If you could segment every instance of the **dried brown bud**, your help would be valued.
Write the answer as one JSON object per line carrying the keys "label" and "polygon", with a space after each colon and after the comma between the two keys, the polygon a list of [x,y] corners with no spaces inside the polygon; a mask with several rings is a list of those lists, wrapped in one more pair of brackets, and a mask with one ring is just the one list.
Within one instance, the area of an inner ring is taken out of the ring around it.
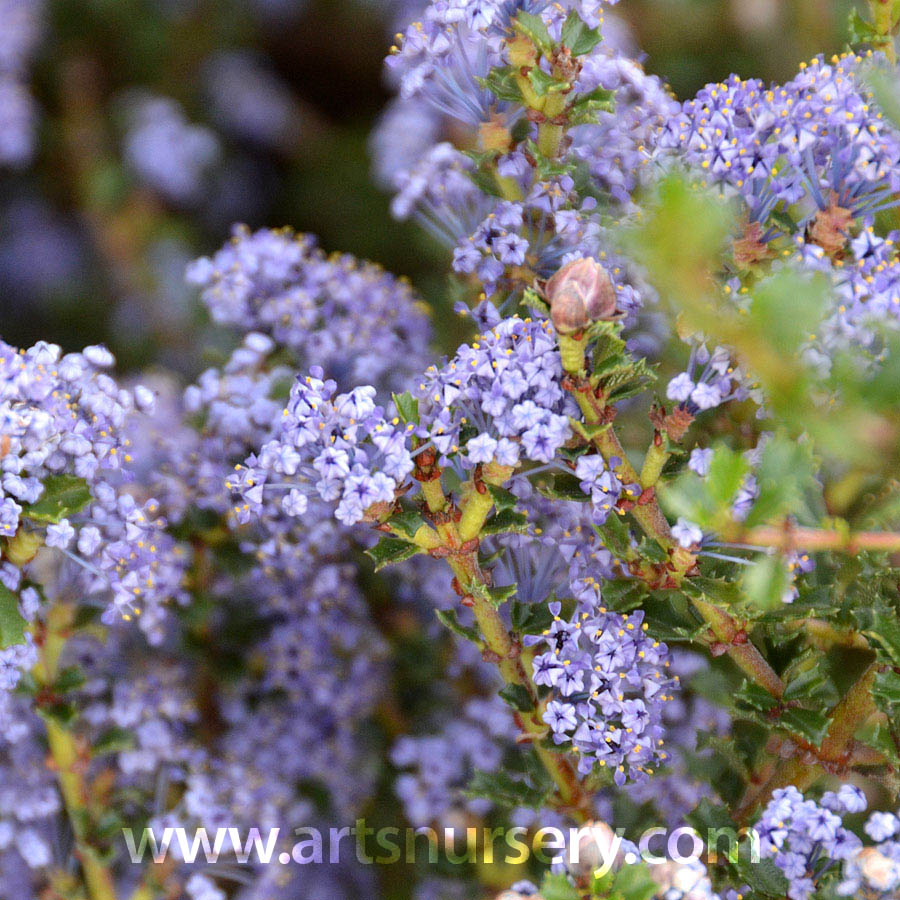
{"label": "dried brown bud", "polygon": [[832,204],[826,209],[818,212],[809,230],[810,240],[824,249],[826,253],[833,257],[839,255],[845,247],[853,220],[853,211],[840,206],[833,200]]}
{"label": "dried brown bud", "polygon": [[616,294],[612,281],[607,271],[592,258],[583,258],[569,263],[556,272],[547,282],[544,289],[544,295],[551,308],[551,319],[559,334],[569,334],[583,329],[593,321],[613,318],[616,314]]}

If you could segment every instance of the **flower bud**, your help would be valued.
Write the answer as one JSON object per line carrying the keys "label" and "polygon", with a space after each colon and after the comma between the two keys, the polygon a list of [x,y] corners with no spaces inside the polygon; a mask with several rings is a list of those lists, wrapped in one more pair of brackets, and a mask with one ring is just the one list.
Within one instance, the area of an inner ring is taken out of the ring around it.
{"label": "flower bud", "polygon": [[895,888],[900,877],[900,865],[873,847],[868,847],[860,851],[855,860],[856,865],[867,885],[878,891],[887,891]]}
{"label": "flower bud", "polygon": [[615,289],[608,272],[592,258],[583,258],[571,262],[564,266],[547,281],[544,290],[545,297],[550,306],[552,321],[559,334],[569,334],[585,328],[593,321],[613,318],[616,313],[616,300]]}

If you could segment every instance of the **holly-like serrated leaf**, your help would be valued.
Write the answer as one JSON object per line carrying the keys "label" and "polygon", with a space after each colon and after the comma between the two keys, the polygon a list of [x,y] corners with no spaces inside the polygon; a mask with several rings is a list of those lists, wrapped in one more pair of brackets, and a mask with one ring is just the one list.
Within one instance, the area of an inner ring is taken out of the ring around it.
{"label": "holly-like serrated leaf", "polygon": [[419,422],[419,401],[408,391],[401,394],[394,393],[392,396],[398,414],[404,422],[418,424]]}
{"label": "holly-like serrated leaf", "polygon": [[765,689],[749,681],[745,681],[735,695],[735,699],[753,709],[763,712],[768,712],[774,709],[778,704],[777,700]]}
{"label": "holly-like serrated leaf", "polygon": [[102,732],[91,744],[91,753],[96,756],[128,750],[134,745],[134,734],[126,729],[114,726]]}
{"label": "holly-like serrated leaf", "polygon": [[857,614],[860,620],[865,623],[861,629],[864,635],[875,642],[885,657],[895,666],[900,666],[900,620],[894,611],[884,606],[860,609]]}
{"label": "holly-like serrated leaf", "polygon": [[739,878],[753,889],[756,895],[774,900],[783,900],[789,888],[789,882],[781,871],[775,865],[771,859],[751,861],[742,856],[738,866]]}
{"label": "holly-like serrated leaf", "polygon": [[65,518],[78,512],[91,502],[91,492],[84,478],[68,474],[48,476],[44,482],[44,492],[35,503],[25,506],[21,515],[34,521],[54,524]]}
{"label": "holly-like serrated leaf", "polygon": [[514,779],[507,773],[502,771],[491,773],[476,769],[465,792],[466,797],[489,799],[495,804],[511,808],[522,806],[534,809],[541,809],[547,797],[547,790],[533,788],[525,782]]}
{"label": "holly-like serrated leaf", "polygon": [[874,682],[872,692],[875,699],[883,709],[887,709],[894,705],[900,704],[900,675],[892,669],[877,672]]}
{"label": "holly-like serrated leaf", "polygon": [[547,498],[578,502],[588,502],[591,498],[581,489],[579,480],[575,475],[567,473],[556,473],[550,481],[541,483],[538,487],[539,492]]}
{"label": "holly-like serrated leaf", "polygon": [[25,631],[27,624],[19,610],[17,595],[0,583],[0,650],[11,646],[25,643]]}
{"label": "holly-like serrated leaf", "polygon": [[423,516],[415,510],[404,510],[392,515],[389,520],[390,527],[412,539],[421,527],[427,524]]}
{"label": "holly-like serrated leaf", "polygon": [[482,534],[487,535],[505,533],[525,533],[528,529],[528,520],[526,514],[510,509],[505,509],[498,512],[488,520],[482,529]]}
{"label": "holly-like serrated leaf", "polygon": [[783,602],[782,598],[790,586],[790,576],[784,562],[780,556],[760,555],[754,563],[746,569],[741,582],[744,594],[751,606],[763,611],[778,608]]}
{"label": "holly-like serrated leaf", "polygon": [[521,684],[510,683],[505,685],[503,689],[499,691],[499,695],[509,706],[521,712],[529,712],[534,708],[534,704],[528,690]]}
{"label": "holly-like serrated leaf", "polygon": [[580,896],[578,892],[565,875],[561,873],[546,873],[541,884],[539,895],[543,900],[579,900]]}
{"label": "holly-like serrated leaf", "polygon": [[516,30],[531,39],[537,48],[546,53],[552,49],[553,43],[546,25],[540,16],[520,10],[513,23]]}
{"label": "holly-like serrated leaf", "polygon": [[384,537],[375,546],[366,550],[366,554],[375,562],[374,571],[378,571],[388,565],[398,563],[410,558],[421,551],[416,545],[398,538]]}
{"label": "holly-like serrated leaf", "polygon": [[514,601],[511,605],[510,613],[513,626],[520,634],[540,634],[547,629],[552,621],[552,616],[547,603],[541,603],[527,604]]}
{"label": "holly-like serrated leaf", "polygon": [[479,632],[476,628],[462,625],[459,621],[455,610],[452,609],[448,610],[436,610],[436,616],[441,623],[453,633],[480,646],[482,642]]}
{"label": "holly-like serrated leaf", "polygon": [[515,508],[518,501],[514,494],[502,487],[494,485],[488,484],[487,488],[494,502],[497,512]]}
{"label": "holly-like serrated leaf", "polygon": [[522,94],[515,78],[515,71],[510,67],[495,67],[489,73],[487,77],[477,79],[480,85],[495,95],[498,99],[510,102],[522,103]]}
{"label": "holly-like serrated leaf", "polygon": [[530,83],[536,95],[540,97],[548,94],[567,91],[571,89],[571,85],[567,82],[559,80],[552,75],[545,72],[537,66],[529,70],[528,77]]}
{"label": "holly-like serrated leaf", "polygon": [[573,9],[569,14],[562,27],[561,36],[562,43],[571,50],[573,56],[580,56],[588,53],[602,41],[602,36],[600,28],[590,28]]}
{"label": "holly-like serrated leaf", "polygon": [[780,717],[780,723],[792,733],[806,739],[816,747],[820,746],[828,732],[829,720],[822,712],[800,708],[788,708],[783,711]]}
{"label": "holly-like serrated leaf", "polygon": [[514,583],[510,585],[488,587],[487,592],[489,600],[494,606],[499,606],[506,602],[517,593],[517,584]]}

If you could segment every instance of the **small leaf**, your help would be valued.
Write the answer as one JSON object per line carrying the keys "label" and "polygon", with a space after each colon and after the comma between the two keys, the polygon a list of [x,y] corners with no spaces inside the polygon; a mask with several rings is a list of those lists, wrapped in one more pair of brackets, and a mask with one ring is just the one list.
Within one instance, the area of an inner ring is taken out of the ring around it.
{"label": "small leaf", "polygon": [[800,708],[790,708],[783,711],[780,717],[781,723],[791,732],[804,738],[817,747],[821,745],[828,731],[829,720],[822,712]]}
{"label": "small leaf", "polygon": [[534,709],[534,704],[528,691],[523,685],[511,683],[506,685],[500,690],[499,695],[509,706],[521,712],[528,712]]}
{"label": "small leaf", "polygon": [[735,452],[721,445],[716,447],[709,465],[709,470],[706,480],[707,490],[714,503],[720,507],[729,504],[739,489],[749,468],[748,464],[741,454]]}
{"label": "small leaf", "polygon": [[749,681],[745,681],[735,696],[737,700],[756,710],[763,712],[768,712],[774,709],[778,704],[777,700],[765,689]]}
{"label": "small leaf", "polygon": [[403,421],[407,423],[411,422],[415,424],[419,424],[419,410],[418,405],[419,401],[408,390],[402,394],[392,394],[393,398],[398,414]]}
{"label": "small leaf", "polygon": [[580,895],[576,889],[569,881],[565,875],[561,873],[546,873],[542,882],[539,895],[543,900],[579,900]]}
{"label": "small leaf", "polygon": [[19,610],[18,597],[0,582],[0,649],[5,649],[11,646],[25,643],[25,631],[27,624]]}
{"label": "small leaf", "polygon": [[391,516],[388,523],[394,528],[411,539],[415,536],[419,529],[427,524],[422,515],[416,511],[412,510],[404,510]]}
{"label": "small leaf", "polygon": [[579,480],[575,475],[567,473],[556,473],[549,482],[542,482],[538,487],[539,492],[548,498],[579,502],[588,502],[591,498],[581,489]]}
{"label": "small leaf", "polygon": [[496,804],[511,808],[522,806],[538,810],[544,805],[548,791],[533,788],[525,782],[514,779],[508,774],[502,771],[491,773],[476,769],[464,794],[471,798],[485,798]]}
{"label": "small leaf", "polygon": [[521,103],[523,99],[521,91],[515,79],[515,71],[510,67],[494,67],[486,78],[477,78],[478,83],[484,88],[492,93],[500,100],[516,103]]}
{"label": "small leaf", "polygon": [[517,590],[517,584],[514,583],[510,585],[491,587],[487,589],[488,598],[494,606],[500,606],[514,596]]}
{"label": "small leaf", "polygon": [[59,674],[53,684],[53,691],[58,694],[64,694],[77,689],[85,683],[86,677],[82,670],[77,666],[70,666],[63,669]]}
{"label": "small leaf", "polygon": [[526,514],[509,509],[505,509],[492,516],[482,528],[482,534],[487,535],[512,532],[517,533],[525,533],[528,529],[528,520]]}
{"label": "small leaf", "polygon": [[386,537],[380,540],[375,546],[365,551],[368,556],[375,561],[374,571],[378,571],[388,565],[398,563],[410,558],[421,551],[419,547],[401,539]]}
{"label": "small leaf", "polygon": [[483,643],[477,629],[471,626],[464,626],[459,621],[455,610],[452,609],[448,610],[436,610],[436,616],[441,623],[453,633],[479,646]]}
{"label": "small leaf", "polygon": [[574,56],[579,56],[588,53],[602,41],[602,35],[599,28],[593,29],[589,27],[573,8],[562,26],[561,39],[563,44],[569,48]]}
{"label": "small leaf", "polygon": [[515,508],[518,501],[514,494],[502,487],[489,484],[486,486],[493,500],[497,511],[501,511]]}
{"label": "small leaf", "polygon": [[520,10],[513,23],[516,30],[531,39],[537,48],[546,53],[552,49],[553,43],[546,25],[540,16]]}
{"label": "small leaf", "polygon": [[100,734],[91,744],[92,755],[98,756],[102,754],[113,753],[129,749],[134,745],[134,737],[133,733],[123,728],[113,726]]}
{"label": "small leaf", "polygon": [[782,558],[778,556],[761,555],[745,572],[742,581],[742,588],[750,604],[760,610],[768,610],[780,607],[782,600],[790,585],[790,576]]}
{"label": "small leaf", "polygon": [[91,494],[85,479],[72,475],[65,474],[48,476],[44,482],[44,493],[35,503],[25,507],[22,515],[32,520],[56,524],[62,519],[80,511],[91,501]]}

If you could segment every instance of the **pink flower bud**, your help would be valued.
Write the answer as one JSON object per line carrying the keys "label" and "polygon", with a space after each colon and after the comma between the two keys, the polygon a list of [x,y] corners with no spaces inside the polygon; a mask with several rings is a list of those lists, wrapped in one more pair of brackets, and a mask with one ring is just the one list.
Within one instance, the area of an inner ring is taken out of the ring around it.
{"label": "pink flower bud", "polygon": [[544,295],[551,308],[551,319],[559,334],[569,334],[585,328],[593,321],[613,318],[616,313],[616,298],[615,289],[607,271],[592,258],[583,258],[571,262],[564,266],[547,281],[544,290]]}

